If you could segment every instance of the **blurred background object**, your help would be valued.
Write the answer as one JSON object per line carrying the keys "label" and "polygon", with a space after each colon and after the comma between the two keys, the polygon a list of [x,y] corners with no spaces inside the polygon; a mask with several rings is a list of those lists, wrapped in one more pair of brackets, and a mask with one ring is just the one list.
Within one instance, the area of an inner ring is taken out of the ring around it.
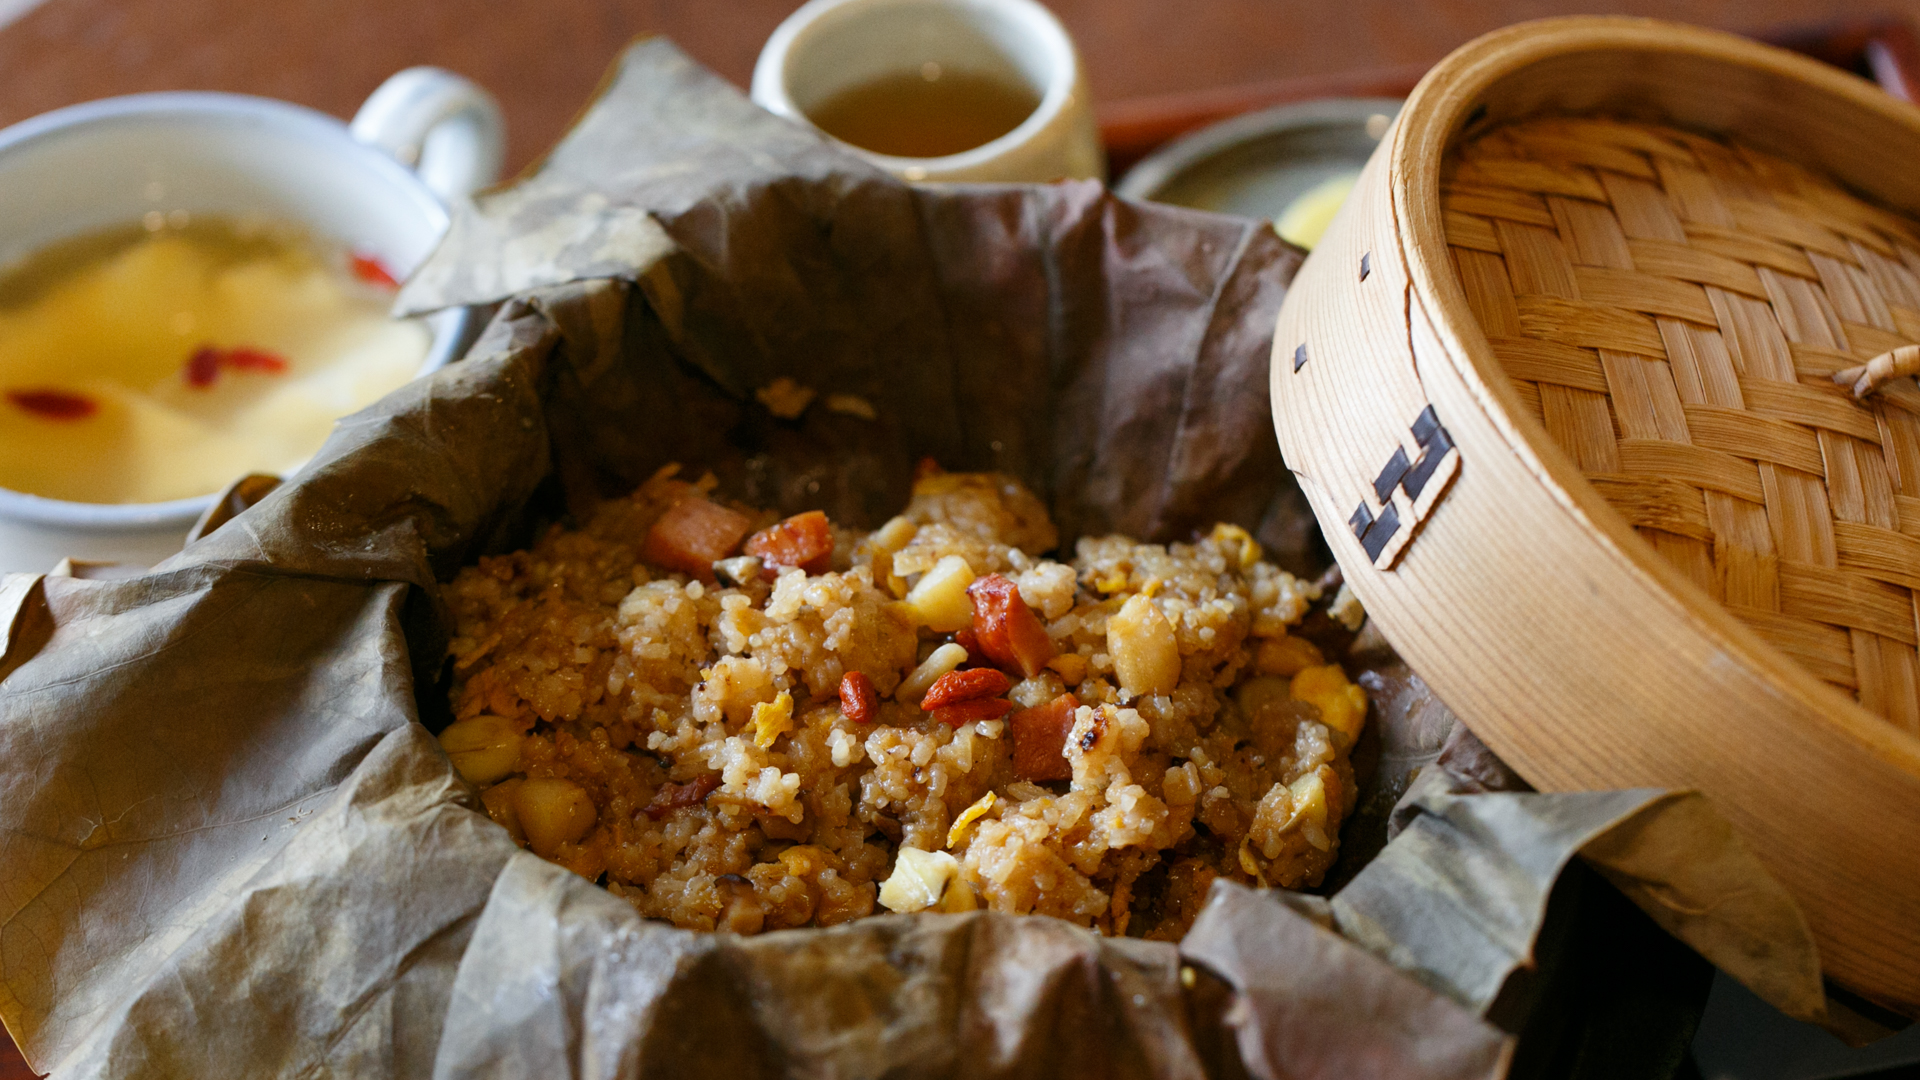
{"label": "blurred background object", "polygon": [[1387,132],[1402,103],[1398,98],[1324,98],[1261,109],[1217,122],[1170,140],[1129,168],[1114,190],[1122,196],[1274,220],[1281,238],[1311,251],[1354,185],[1362,168]]}

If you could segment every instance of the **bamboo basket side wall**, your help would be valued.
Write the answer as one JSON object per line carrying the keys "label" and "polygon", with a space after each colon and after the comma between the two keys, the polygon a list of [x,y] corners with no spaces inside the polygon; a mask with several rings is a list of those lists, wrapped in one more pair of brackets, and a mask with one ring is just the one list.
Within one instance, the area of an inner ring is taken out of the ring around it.
{"label": "bamboo basket side wall", "polygon": [[[1489,341],[1456,268],[1456,248],[1507,257],[1496,213],[1474,213],[1450,242],[1441,168],[1447,150],[1514,119],[1602,107],[1699,130],[1724,131],[1771,149],[1801,122],[1822,125],[1801,140],[1810,156],[1920,145],[1920,115],[1836,74],[1734,38],[1637,20],[1582,19],[1494,34],[1450,57],[1422,83],[1290,293],[1277,330],[1272,378],[1276,426],[1283,449],[1370,615],[1451,707],[1535,785],[1551,791],[1654,785],[1703,789],[1803,904],[1831,978],[1885,1005],[1920,1015],[1920,847],[1888,838],[1920,835],[1920,739],[1858,706],[1731,615],[1691,571],[1664,556],[1582,471],[1578,439],[1563,447]],[[1623,432],[1599,346],[1518,336],[1539,346],[1516,362],[1573,390],[1604,396],[1616,456]],[[1416,459],[1436,445],[1408,429],[1413,416],[1432,416],[1456,459],[1443,497],[1392,490],[1393,453]],[[1616,490],[1617,501],[1684,541],[1717,534],[1705,508],[1656,483],[1651,491]],[[1920,205],[1920,176],[1870,162],[1831,172],[1890,207]],[[1665,348],[1657,317],[1705,316],[1665,289],[1680,314],[1650,316],[1635,349]],[[1539,202],[1546,218],[1522,222],[1566,244],[1544,187],[1518,193]],[[1672,419],[1664,397],[1632,421]],[[1367,531],[1394,510],[1391,543]],[[1591,188],[1551,195],[1599,206]],[[1723,479],[1737,497],[1756,493],[1744,480]],[[1833,429],[1864,442],[1862,427]]]}
{"label": "bamboo basket side wall", "polygon": [[[1393,214],[1413,293],[1428,303],[1448,358],[1508,434],[1509,443],[1557,498],[1589,517],[1589,526],[1668,591],[1689,592],[1690,578],[1642,544],[1539,422],[1501,363],[1465,294],[1447,229],[1442,177],[1461,145],[1494,128],[1538,117],[1597,113],[1728,137],[1827,175],[1862,196],[1904,214],[1920,214],[1920,173],[1899,163],[1920,160],[1920,112],[1863,80],[1817,61],[1735,36],[1651,19],[1575,16],[1521,24],[1488,34],[1453,53],[1423,79],[1381,150],[1394,161]],[[1701,614],[1716,634],[1776,668],[1773,680],[1879,756],[1920,774],[1920,742],[1857,706],[1836,704],[1819,678],[1777,652],[1717,604]]]}

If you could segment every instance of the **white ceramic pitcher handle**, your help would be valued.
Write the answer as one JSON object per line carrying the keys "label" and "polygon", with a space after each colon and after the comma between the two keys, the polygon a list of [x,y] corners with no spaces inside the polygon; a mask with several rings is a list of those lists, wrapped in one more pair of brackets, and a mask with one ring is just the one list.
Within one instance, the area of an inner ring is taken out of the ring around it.
{"label": "white ceramic pitcher handle", "polygon": [[487,91],[470,80],[443,69],[423,66],[402,70],[386,80],[363,104],[349,125],[353,138],[387,153],[416,171],[424,184],[444,201],[453,201],[497,180],[504,156],[504,120],[497,102]]}

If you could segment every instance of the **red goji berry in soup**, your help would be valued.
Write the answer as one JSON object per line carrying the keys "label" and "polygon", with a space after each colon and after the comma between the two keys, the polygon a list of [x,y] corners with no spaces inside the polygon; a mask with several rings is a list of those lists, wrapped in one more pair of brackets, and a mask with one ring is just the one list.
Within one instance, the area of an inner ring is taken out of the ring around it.
{"label": "red goji berry in soup", "polygon": [[43,419],[68,421],[84,419],[98,412],[98,404],[92,397],[68,391],[50,389],[6,390],[6,399],[17,408]]}

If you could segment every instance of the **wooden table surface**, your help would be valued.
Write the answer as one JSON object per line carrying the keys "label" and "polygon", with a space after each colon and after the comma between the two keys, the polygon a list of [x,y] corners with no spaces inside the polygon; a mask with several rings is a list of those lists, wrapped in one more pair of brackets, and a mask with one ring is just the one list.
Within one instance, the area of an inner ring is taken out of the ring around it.
{"label": "wooden table surface", "polygon": [[[762,42],[798,0],[272,0],[46,0],[0,32],[0,123],[10,123],[58,106],[109,95],[164,89],[226,90],[280,97],[346,117],[390,72],[413,64],[436,64],[472,77],[501,97],[509,125],[508,169],[524,165],[562,133],[622,45],[640,35],[664,34],[725,77],[744,85]],[[1109,112],[1151,98],[1276,79],[1419,70],[1478,33],[1527,18],[1599,9],[1564,0],[1048,0],[1083,51],[1096,101]],[[1631,0],[1606,10],[1674,18],[1736,30],[1773,31],[1865,17],[1920,14],[1920,3],[1871,0]],[[0,0],[4,12],[22,0]]]}
{"label": "wooden table surface", "polygon": [[[0,18],[15,16],[0,32],[0,125],[83,100],[142,91],[203,88],[280,97],[345,117],[391,72],[414,64],[434,64],[473,77],[500,97],[509,127],[508,170],[518,170],[560,135],[623,44],[638,36],[663,34],[734,83],[745,84],[761,43],[797,0],[274,0],[0,0]],[[1781,35],[1842,22],[1887,17],[1920,21],[1920,3],[1879,0],[1639,0],[1602,7],[1561,0],[1048,0],[1082,50],[1098,110],[1109,124],[1237,99],[1231,88],[1290,81],[1335,87],[1406,81],[1457,45],[1487,30],[1528,18],[1585,11],[1661,16],[1739,31]],[[32,1076],[9,1039],[0,1038],[0,1080]]]}

